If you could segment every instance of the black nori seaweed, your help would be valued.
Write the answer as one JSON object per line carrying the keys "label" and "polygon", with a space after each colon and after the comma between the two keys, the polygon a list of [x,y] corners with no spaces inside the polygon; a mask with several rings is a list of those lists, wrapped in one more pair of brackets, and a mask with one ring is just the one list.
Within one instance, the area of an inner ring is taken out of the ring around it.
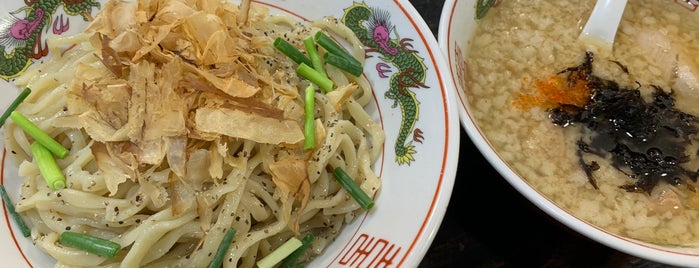
{"label": "black nori seaweed", "polygon": [[568,83],[573,83],[578,79],[586,79],[591,90],[589,102],[583,107],[564,105],[549,110],[549,116],[553,123],[563,127],[574,125],[581,125],[582,138],[577,143],[579,162],[593,187],[598,188],[592,173],[600,168],[595,161],[585,163],[584,154],[594,154],[608,160],[611,165],[635,181],[619,187],[629,192],[644,192],[649,194],[661,180],[673,185],[682,185],[688,178],[696,183],[699,172],[683,168],[681,164],[688,162],[689,158],[685,153],[686,148],[692,141],[693,135],[697,133],[699,120],[695,117],[674,108],[674,99],[672,91],[668,93],[655,85],[652,102],[646,102],[638,89],[620,88],[616,82],[602,79],[592,74],[593,53],[587,52],[583,64],[563,70],[561,74],[568,74]]}

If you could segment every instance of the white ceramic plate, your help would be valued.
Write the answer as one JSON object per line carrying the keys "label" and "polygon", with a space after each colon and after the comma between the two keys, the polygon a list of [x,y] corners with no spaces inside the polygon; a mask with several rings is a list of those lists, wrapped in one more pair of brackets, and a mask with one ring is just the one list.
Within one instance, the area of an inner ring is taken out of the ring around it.
{"label": "white ceramic plate", "polygon": [[[414,267],[419,264],[435,236],[449,201],[456,172],[460,134],[456,99],[449,71],[434,36],[409,1],[376,1],[356,2],[351,0],[333,1],[317,0],[305,1],[264,0],[254,2],[269,7],[272,13],[290,15],[302,21],[312,20],[325,16],[341,17],[355,9],[365,9],[374,14],[388,14],[385,18],[393,27],[388,41],[403,45],[404,49],[395,51],[395,55],[369,52],[364,74],[373,86],[375,103],[371,113],[381,123],[387,135],[383,156],[375,165],[375,169],[382,178],[382,186],[371,212],[363,215],[347,226],[324,254],[311,263],[311,267],[375,266],[386,267]],[[91,0],[66,1],[14,0],[4,2],[0,9],[0,45],[6,44],[4,58],[0,58],[0,107],[3,112],[20,90],[11,84],[13,78],[22,71],[16,66],[36,64],[49,58],[40,54],[47,35],[76,33],[87,25],[79,14],[84,11],[94,16],[99,8],[87,8]],[[33,246],[30,239],[23,237],[9,216],[3,203],[0,219],[0,255],[4,267],[52,267],[53,259]],[[421,83],[402,89],[404,101],[416,103],[418,108],[414,125],[404,125],[404,116],[411,116],[396,101],[385,96],[387,91],[398,92],[399,88],[391,88],[389,82],[401,73],[410,75]],[[0,181],[9,191],[12,199],[16,203],[20,182],[16,169],[6,157],[9,152],[3,150]],[[21,42],[24,36],[18,35],[11,41],[7,31],[20,29],[3,22],[25,21],[25,26],[33,26],[39,6],[44,13],[36,28],[28,28],[28,42]],[[412,145],[415,152],[407,163],[398,163],[395,147]],[[406,127],[410,134],[403,140],[398,137],[400,127]],[[391,61],[393,56],[404,57],[400,64]],[[415,66],[404,66],[411,62]]]}
{"label": "white ceramic plate", "polygon": [[[488,2],[497,4],[500,0],[491,1],[485,0],[447,0],[443,6],[438,31],[438,42],[447,59],[454,81],[458,97],[460,118],[461,125],[475,145],[495,169],[518,191],[534,204],[548,214],[562,223],[585,236],[607,246],[634,256],[666,264],[685,266],[699,267],[699,248],[689,248],[667,247],[648,243],[616,235],[589,224],[565,211],[536,190],[510,168],[500,156],[493,149],[475,124],[464,89],[463,57],[476,26],[475,14],[476,4],[484,4]],[[668,1],[668,4],[679,4],[691,10],[697,10],[699,6],[695,1]]]}

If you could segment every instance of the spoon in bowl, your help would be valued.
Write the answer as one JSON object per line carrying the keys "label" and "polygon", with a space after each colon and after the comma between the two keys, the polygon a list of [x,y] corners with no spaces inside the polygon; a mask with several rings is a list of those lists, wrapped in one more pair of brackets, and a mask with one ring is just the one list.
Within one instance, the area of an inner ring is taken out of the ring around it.
{"label": "spoon in bowl", "polygon": [[612,51],[614,40],[627,0],[598,0],[596,3],[590,16],[578,38],[578,40],[582,42],[590,49],[596,52],[610,55]]}

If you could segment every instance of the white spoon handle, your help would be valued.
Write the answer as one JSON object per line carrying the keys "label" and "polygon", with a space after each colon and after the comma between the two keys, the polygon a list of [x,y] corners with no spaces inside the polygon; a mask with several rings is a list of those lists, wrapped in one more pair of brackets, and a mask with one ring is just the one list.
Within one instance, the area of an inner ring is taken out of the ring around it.
{"label": "white spoon handle", "polygon": [[589,45],[595,46],[611,52],[618,26],[622,16],[627,0],[598,0],[590,16],[579,37],[579,39]]}

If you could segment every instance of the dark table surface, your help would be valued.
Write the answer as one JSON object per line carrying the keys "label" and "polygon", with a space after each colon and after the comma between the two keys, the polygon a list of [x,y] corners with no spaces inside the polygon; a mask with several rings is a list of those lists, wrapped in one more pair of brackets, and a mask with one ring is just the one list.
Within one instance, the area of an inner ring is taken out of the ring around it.
{"label": "dark table surface", "polygon": [[[498,174],[476,148],[461,127],[461,134],[459,164],[451,199],[440,228],[431,246],[420,265],[425,268],[448,267],[641,267],[645,268],[666,266],[619,252],[585,237],[571,230],[537,208],[520,194]],[[444,0],[410,0],[436,36],[441,12]]]}

